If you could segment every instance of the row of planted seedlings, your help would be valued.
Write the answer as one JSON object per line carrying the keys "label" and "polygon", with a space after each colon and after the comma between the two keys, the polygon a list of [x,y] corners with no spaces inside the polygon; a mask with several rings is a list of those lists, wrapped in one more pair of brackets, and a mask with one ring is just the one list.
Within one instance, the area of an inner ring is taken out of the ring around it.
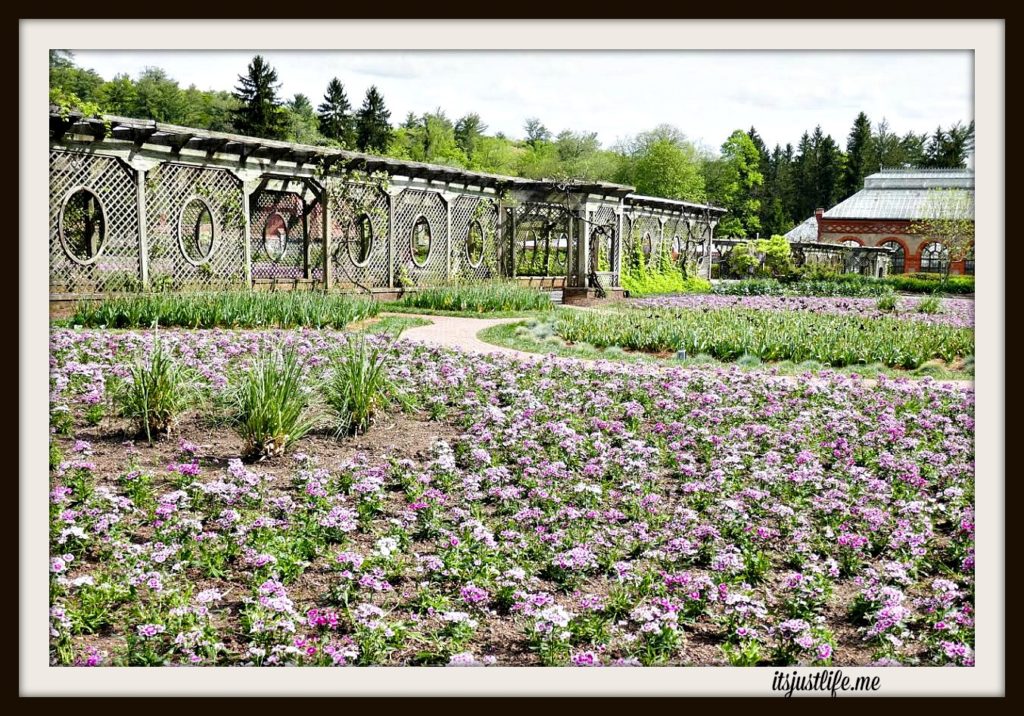
{"label": "row of planted seedlings", "polygon": [[588,343],[599,348],[615,346],[628,350],[656,353],[685,351],[688,356],[706,355],[725,361],[733,361],[745,356],[755,356],[764,361],[814,361],[835,367],[880,363],[895,368],[915,369],[933,358],[948,362],[974,355],[974,333],[972,329],[890,318],[816,313],[812,311],[770,311],[733,308],[719,310],[699,309],[645,308],[615,313],[559,311],[554,321],[555,333],[565,340],[574,343]]}
{"label": "row of planted seedlings", "polygon": [[110,296],[97,301],[80,301],[69,323],[86,327],[125,328],[148,328],[155,325],[187,328],[292,327],[329,328],[342,329],[354,322],[378,316],[381,304],[366,298],[312,291],[252,292],[216,292],[145,294]]}
{"label": "row of planted seedlings", "polygon": [[[486,654],[553,665],[727,663],[736,665],[868,663],[973,664],[973,393],[959,389],[882,383],[870,390],[832,375],[809,387],[733,370],[685,371],[643,366],[607,366],[600,370],[554,360],[528,371],[510,360],[404,345],[401,360],[383,363],[397,396],[464,432],[452,445],[439,440],[421,461],[357,457],[329,466],[299,452],[287,477],[233,460],[225,467],[200,463],[198,446],[183,442],[166,490],[127,453],[127,465],[110,486],[90,465],[91,444],[75,444],[71,460],[54,459],[51,625],[57,662],[101,660],[84,637],[120,634],[117,664],[487,664]],[[175,361],[214,366],[207,380],[240,407],[268,394],[259,356],[274,346],[273,336],[177,335]],[[113,378],[123,351],[140,344],[130,335],[56,333],[57,396],[87,398],[99,381],[84,368],[99,364]],[[303,378],[275,361],[273,385],[316,388],[336,361],[330,342],[311,332],[294,349],[310,372]],[[270,429],[248,443],[254,456],[288,448]],[[241,365],[217,362],[216,354],[234,355]]]}

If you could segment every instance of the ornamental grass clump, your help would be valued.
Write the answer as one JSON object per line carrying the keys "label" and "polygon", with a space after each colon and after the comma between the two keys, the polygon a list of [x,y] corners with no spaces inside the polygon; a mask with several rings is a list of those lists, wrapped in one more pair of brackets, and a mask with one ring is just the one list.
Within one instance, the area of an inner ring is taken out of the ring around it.
{"label": "ornamental grass clump", "polygon": [[148,442],[152,444],[154,435],[169,433],[181,413],[189,407],[196,393],[187,368],[173,360],[165,350],[158,336],[154,335],[154,348],[148,359],[139,357],[131,368],[129,380],[123,382],[114,395],[121,415],[131,420],[137,434],[145,434]]}
{"label": "ornamental grass clump", "polygon": [[376,414],[394,401],[405,402],[389,377],[386,368],[388,346],[373,343],[362,336],[351,339],[334,357],[332,362],[333,370],[325,385],[325,398],[336,419],[338,434],[352,435],[367,432]]}
{"label": "ornamental grass clump", "polygon": [[232,421],[238,434],[246,441],[245,453],[247,457],[261,459],[280,455],[310,430],[314,423],[308,412],[309,395],[303,383],[303,367],[296,352],[289,347],[278,352],[256,358],[248,370],[240,374],[231,392],[233,408]]}
{"label": "ornamental grass clump", "polygon": [[938,314],[942,309],[942,303],[941,299],[933,295],[923,299],[917,304],[917,311],[921,313],[930,314]]}

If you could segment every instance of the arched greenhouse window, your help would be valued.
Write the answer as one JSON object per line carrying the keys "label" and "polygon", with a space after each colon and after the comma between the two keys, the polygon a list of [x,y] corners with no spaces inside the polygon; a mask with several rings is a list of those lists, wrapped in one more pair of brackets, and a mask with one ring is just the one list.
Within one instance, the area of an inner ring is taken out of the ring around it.
{"label": "arched greenhouse window", "polygon": [[888,248],[894,250],[890,257],[890,274],[901,274],[905,272],[905,261],[906,257],[904,248],[898,241],[886,241],[879,245],[884,248]]}
{"label": "arched greenhouse window", "polygon": [[949,254],[947,249],[941,244],[937,242],[927,244],[922,250],[921,257],[920,270],[925,273],[945,273],[949,261]]}

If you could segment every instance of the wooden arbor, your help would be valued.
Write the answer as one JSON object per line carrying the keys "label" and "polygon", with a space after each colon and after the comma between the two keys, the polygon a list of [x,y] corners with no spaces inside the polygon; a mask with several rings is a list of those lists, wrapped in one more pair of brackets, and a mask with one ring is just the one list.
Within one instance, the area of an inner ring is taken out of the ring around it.
{"label": "wooden arbor", "polygon": [[57,298],[140,290],[199,290],[233,288],[317,288],[387,293],[465,278],[549,277],[552,286],[603,291],[618,289],[626,237],[623,220],[655,214],[662,228],[679,219],[692,220],[699,214],[690,204],[634,195],[631,187],[601,182],[569,183],[508,177],[338,150],[221,133],[121,117],[88,118],[50,113],[50,293]]}

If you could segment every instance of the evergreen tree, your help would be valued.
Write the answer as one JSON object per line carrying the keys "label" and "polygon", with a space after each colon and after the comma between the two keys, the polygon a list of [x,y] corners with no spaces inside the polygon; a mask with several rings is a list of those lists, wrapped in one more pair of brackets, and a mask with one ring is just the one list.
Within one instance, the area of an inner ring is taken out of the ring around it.
{"label": "evergreen tree", "polygon": [[837,202],[841,193],[844,170],[844,158],[837,144],[830,135],[824,135],[819,124],[812,135],[805,132],[801,140],[796,165],[796,186],[799,198],[799,216],[811,216],[816,208],[830,209]]}
{"label": "evergreen tree", "polygon": [[344,148],[354,149],[356,145],[356,133],[355,120],[350,103],[342,83],[336,76],[329,82],[323,101],[317,109],[320,131],[324,136],[337,142]]}
{"label": "evergreen tree", "polygon": [[747,135],[757,150],[759,158],[758,169],[764,180],[761,185],[752,188],[751,197],[757,200],[760,206],[759,215],[760,232],[770,235],[767,228],[767,213],[769,209],[768,193],[770,189],[769,182],[769,176],[771,172],[770,161],[770,154],[766,146],[753,126],[748,130]]}
{"label": "evergreen tree", "polygon": [[791,182],[792,145],[787,145],[786,150],[777,144],[765,161],[764,182],[761,194],[762,207],[760,212],[761,234],[768,236],[786,233],[795,223],[790,213],[790,205],[793,193]]}
{"label": "evergreen tree", "polygon": [[375,86],[371,86],[367,91],[362,105],[357,114],[356,125],[356,146],[361,151],[383,153],[388,151],[392,136],[392,131],[389,123],[390,111],[386,109],[383,98]]}
{"label": "evergreen tree", "polygon": [[260,55],[256,55],[248,67],[247,75],[239,75],[239,84],[235,89],[235,96],[242,105],[233,112],[234,126],[238,132],[249,136],[272,139],[283,139],[287,130],[286,117],[277,96],[279,86],[277,73]]}
{"label": "evergreen tree", "polygon": [[974,120],[968,125],[963,127],[959,121],[946,130],[939,127],[928,141],[924,149],[922,164],[925,166],[941,168],[958,168],[966,166],[967,157],[973,151],[974,141]]}
{"label": "evergreen tree", "polygon": [[469,160],[473,160],[472,159],[480,140],[487,128],[487,125],[483,124],[479,115],[475,113],[470,113],[459,119],[454,128],[454,133],[456,141]]}
{"label": "evergreen tree", "polygon": [[865,112],[860,112],[856,118],[848,138],[846,152],[847,160],[842,193],[843,198],[853,195],[863,187],[863,182],[870,164],[872,135],[870,122]]}
{"label": "evergreen tree", "polygon": [[730,211],[722,220],[719,230],[723,235],[744,237],[753,235],[761,231],[760,218],[761,202],[755,195],[763,184],[763,176],[760,170],[761,154],[748,134],[736,129],[722,146],[722,159],[723,169],[720,200],[723,206]]}

